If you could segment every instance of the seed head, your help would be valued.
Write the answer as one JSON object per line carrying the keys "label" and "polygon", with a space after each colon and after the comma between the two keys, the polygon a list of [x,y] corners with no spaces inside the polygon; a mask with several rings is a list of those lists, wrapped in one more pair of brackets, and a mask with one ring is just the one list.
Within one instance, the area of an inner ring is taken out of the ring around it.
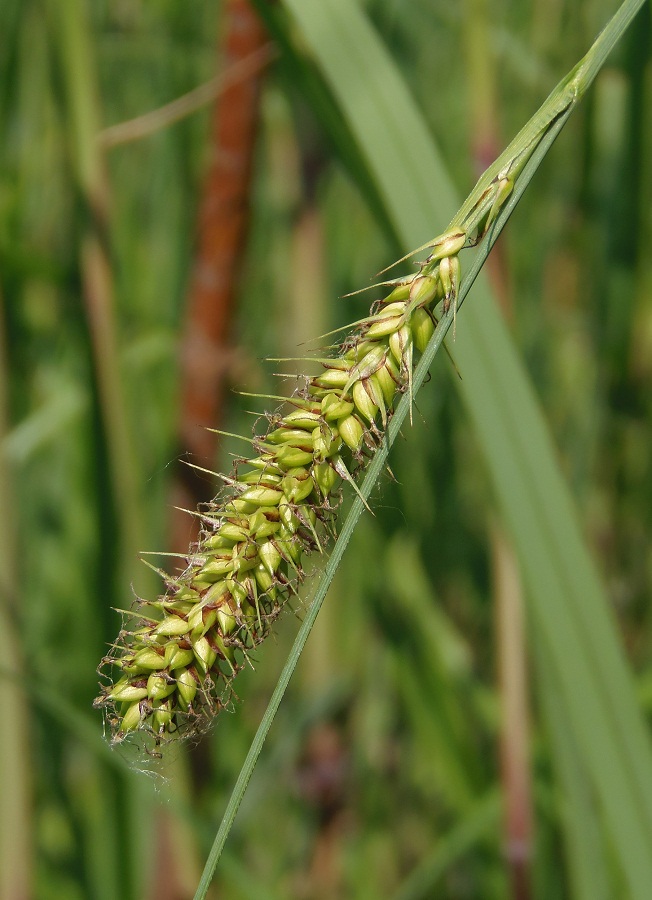
{"label": "seed head", "polygon": [[432,254],[417,276],[390,282],[391,292],[344,342],[332,358],[322,360],[322,372],[306,381],[289,402],[290,409],[267,415],[267,432],[253,435],[254,457],[237,460],[221,494],[200,512],[202,528],[198,542],[190,548],[183,571],[166,579],[167,591],[154,601],[138,600],[130,626],[125,626],[99,669],[109,680],[94,704],[104,710],[115,743],[136,730],[150,736],[156,747],[174,735],[193,735],[205,730],[216,712],[230,700],[232,679],[247,661],[250,652],[265,639],[279,613],[297,591],[304,577],[303,560],[312,552],[323,549],[333,534],[343,480],[353,483],[380,441],[398,395],[411,387],[414,348],[423,353],[435,327],[430,308],[441,299],[449,303],[459,279],[458,253],[467,239],[463,231],[454,230],[431,242]]}

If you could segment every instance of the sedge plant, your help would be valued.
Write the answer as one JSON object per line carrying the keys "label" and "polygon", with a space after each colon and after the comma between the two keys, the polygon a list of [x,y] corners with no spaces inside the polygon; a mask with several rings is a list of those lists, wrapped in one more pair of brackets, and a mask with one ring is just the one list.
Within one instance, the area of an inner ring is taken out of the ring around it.
{"label": "sedge plant", "polygon": [[[324,550],[334,533],[343,482],[358,492],[359,475],[382,444],[398,398],[407,393],[409,409],[414,395],[413,375],[417,358],[425,352],[438,324],[434,310],[441,304],[443,329],[455,320],[460,300],[461,252],[482,242],[497,221],[526,164],[556,123],[561,125],[600,67],[597,50],[616,33],[612,27],[604,31],[585,58],[572,70],[498,160],[484,174],[446,231],[398,261],[426,252],[415,274],[381,282],[388,292],[373,304],[367,317],[355,323],[331,355],[317,360],[323,369],[317,376],[307,377],[282,410],[265,414],[266,430],[245,439],[252,452],[237,460],[231,473],[220,477],[225,485],[218,497],[198,513],[202,524],[199,541],[191,549],[183,572],[173,575],[160,571],[167,591],[155,600],[139,600],[135,624],[123,629],[103,663],[110,680],[95,703],[106,710],[114,742],[135,730],[149,734],[157,746],[171,735],[201,733],[230,695],[232,679],[246,662],[248,652],[264,640],[273,622],[304,578],[303,560],[308,554]],[[625,4],[635,11],[640,4]]]}
{"label": "sedge plant", "polygon": [[[445,231],[413,252],[426,255],[413,275],[381,282],[384,296],[373,303],[368,316],[354,324],[341,342],[319,360],[320,374],[304,377],[300,387],[282,408],[265,415],[265,429],[245,439],[251,451],[237,460],[218,497],[199,513],[202,525],[200,539],[190,550],[183,571],[173,576],[162,572],[166,591],[156,600],[142,600],[101,665],[108,680],[95,704],[105,711],[114,743],[137,731],[150,737],[156,747],[175,736],[204,732],[218,709],[230,700],[232,679],[245,664],[249,653],[268,635],[275,619],[296,592],[304,576],[304,559],[310,554],[324,552],[336,534],[342,486],[349,483],[356,495],[291,654],[239,778],[209,859],[197,896],[204,895],[262,744],[345,546],[386,459],[389,447],[412,408],[413,398],[451,325],[455,329],[457,312],[493,244],[552,142],[599,70],[609,52],[642,4],[642,0],[627,0],[579,64],[566,76],[496,162],[486,171]],[[479,248],[463,280],[462,264],[466,250]]]}

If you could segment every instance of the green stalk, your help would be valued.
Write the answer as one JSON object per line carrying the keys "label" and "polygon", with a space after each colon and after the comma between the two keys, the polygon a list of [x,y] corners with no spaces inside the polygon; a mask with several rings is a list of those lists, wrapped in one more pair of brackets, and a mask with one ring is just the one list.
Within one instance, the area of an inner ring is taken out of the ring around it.
{"label": "green stalk", "polygon": [[[107,180],[102,153],[97,142],[101,119],[87,10],[83,0],[64,0],[50,6],[53,31],[59,42],[59,53],[63,75],[67,120],[74,175],[87,215],[86,226],[81,236],[79,265],[83,283],[85,308],[91,340],[104,435],[107,444],[111,483],[119,526],[120,561],[133,560],[134,549],[142,546],[144,530],[140,501],[139,479],[130,426],[126,414],[127,407],[119,357],[113,273],[107,251],[110,187]],[[135,573],[130,561],[127,569],[130,579],[141,582],[141,568]]]}
{"label": "green stalk", "polygon": [[614,884],[613,873],[608,867],[605,841],[599,825],[595,792],[591,787],[576,740],[567,726],[565,715],[556,702],[561,686],[556,679],[554,667],[546,657],[544,646],[535,648],[534,661],[540,685],[547,734],[553,748],[557,789],[560,799],[560,816],[569,886],[569,895],[575,900],[605,900],[618,895]]}
{"label": "green stalk", "polygon": [[450,229],[466,222],[472,226],[485,214],[490,201],[481,202],[482,196],[494,181],[517,174],[519,168],[538,144],[556,118],[575,107],[582,98],[604,64],[607,57],[643,4],[645,0],[626,0],[596,39],[589,51],[554,89],[535,114],[493,164],[483,173],[476,186],[451,222]]}
{"label": "green stalk", "polygon": [[[410,411],[412,398],[407,392],[402,397],[388,426],[385,440],[372,459],[359,491],[353,502],[288,657],[260,725],[253,740],[235,785],[212,847],[195,896],[195,900],[204,900],[222,851],[267,735],[288,685],[355,527],[386,464],[388,454]],[[569,109],[552,124],[525,166],[513,194],[496,219],[461,285],[457,307],[461,307],[494,244],[521,196],[569,115]],[[415,395],[426,379],[435,356],[439,351],[456,315],[456,308],[452,305],[441,319],[426,349],[414,371],[413,390]]]}
{"label": "green stalk", "polygon": [[[139,476],[128,417],[119,356],[113,273],[108,253],[109,211],[110,190],[97,137],[100,129],[101,115],[91,28],[86,0],[62,0],[46,4],[62,75],[65,121],[74,178],[84,213],[79,240],[79,265],[88,331],[92,344],[94,369],[102,428],[102,440],[106,443],[112,508],[101,512],[104,521],[114,513],[117,527],[115,542],[103,542],[102,549],[107,573],[119,572],[137,586],[143,583],[141,567],[135,572],[134,555],[143,544],[144,527],[141,506]],[[138,813],[142,808],[139,797],[129,790],[116,792],[116,805],[107,808],[101,819],[86,822],[92,835],[87,844],[102,849],[89,871],[94,881],[94,890],[115,896],[122,890],[127,895],[136,895],[140,854],[139,839],[144,831],[128,818],[126,811]],[[112,773],[102,771],[98,776],[106,791],[114,793],[116,782]],[[110,575],[103,575],[100,588],[106,590],[111,581]]]}
{"label": "green stalk", "polygon": [[[643,0],[625,3],[584,59],[561,83],[505,152],[480,180],[469,198],[451,222],[451,227],[462,226],[465,231],[485,230],[488,219],[492,220],[473,264],[463,283],[458,297],[444,314],[427,349],[414,372],[413,391],[417,391],[426,376],[430,365],[454,319],[456,309],[461,305],[498,235],[561,128],[604,61],[608,53],[641,4]],[[409,410],[411,398],[404,394],[388,427],[386,439],[375,455],[345,523],[287,662],[239,776],[195,896],[200,899],[205,896],[223,847],[270,725],[325,596],[328,587],[352,532],[386,460],[387,453]],[[640,851],[641,847],[629,828],[626,840],[616,830],[612,834],[634,895],[643,897],[643,885],[650,882]],[[329,25],[329,14],[335,19],[345,8],[339,3],[326,2],[316,6],[312,1],[286,0],[296,17],[310,22],[312,28],[322,17],[322,24]],[[510,199],[500,198],[497,216],[495,206],[501,181],[515,179],[516,184]],[[605,791],[603,799],[607,810],[614,814],[612,803],[615,793]],[[644,749],[638,740],[639,761],[644,758]],[[611,823],[618,821],[618,817],[612,814]],[[618,666],[617,651],[614,664]]]}
{"label": "green stalk", "polygon": [[[618,860],[627,878],[632,895],[645,898],[651,880],[649,850],[652,839],[651,758],[648,734],[636,705],[632,682],[618,638],[615,623],[595,568],[584,545],[568,491],[559,472],[556,457],[533,391],[485,284],[479,284],[479,300],[466,315],[454,351],[463,379],[458,385],[468,405],[505,518],[512,532],[523,570],[536,639],[545,641],[563,693],[554,699],[563,711],[567,729],[575,734]],[[456,205],[452,187],[412,100],[371,29],[355,6],[328,1],[318,3],[292,3],[296,17],[300,17],[305,40],[330,81],[355,136],[363,145],[375,178],[405,243],[421,240],[430,220]],[[640,4],[626,3],[603,34],[597,54],[579,77],[589,80]],[[366,82],[366,88],[351,92],[349,84]]]}

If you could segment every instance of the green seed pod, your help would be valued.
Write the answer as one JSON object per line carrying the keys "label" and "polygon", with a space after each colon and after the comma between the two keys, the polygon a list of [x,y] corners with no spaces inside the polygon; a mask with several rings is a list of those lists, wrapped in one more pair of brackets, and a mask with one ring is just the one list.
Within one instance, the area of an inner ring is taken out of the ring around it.
{"label": "green seed pod", "polygon": [[391,335],[389,341],[390,349],[396,361],[399,365],[403,364],[406,353],[412,342],[412,336],[411,331],[408,326],[404,326],[398,331]]}
{"label": "green seed pod", "polygon": [[328,369],[320,375],[312,379],[311,384],[328,389],[339,388],[344,388],[347,383],[349,378],[349,374],[348,370],[332,369]]}
{"label": "green seed pod", "polygon": [[300,521],[294,513],[292,507],[288,504],[279,504],[279,511],[283,527],[288,531],[293,534],[296,532],[300,525]]}
{"label": "green seed pod", "polygon": [[177,645],[170,644],[172,645],[168,645],[170,649],[169,660],[168,658],[167,647],[166,650],[166,667],[171,671],[191,664],[194,658],[193,650],[181,648]]}
{"label": "green seed pod", "polygon": [[383,428],[387,426],[387,411],[383,392],[378,377],[378,371],[363,382],[366,391],[372,401],[379,409]]}
{"label": "green seed pod", "polygon": [[137,679],[141,679],[149,674],[148,670],[140,668],[134,661],[135,654],[131,655],[127,655],[119,661],[119,668],[123,671],[124,675],[130,679],[130,682],[133,682]]}
{"label": "green seed pod", "polygon": [[376,341],[366,339],[355,343],[355,345],[348,350],[346,354],[347,358],[356,363],[360,362],[371,350],[375,349],[378,345]]}
{"label": "green seed pod", "polygon": [[243,622],[246,623],[245,627],[253,625],[257,619],[257,614],[256,609],[250,602],[243,602],[240,609],[240,617]]}
{"label": "green seed pod", "polygon": [[204,671],[208,672],[215,661],[217,654],[213,649],[206,638],[204,636],[192,640],[193,648],[196,660]]}
{"label": "green seed pod", "polygon": [[146,670],[160,670],[164,663],[163,658],[154,648],[146,647],[137,652],[134,656],[134,664],[140,668]]}
{"label": "green seed pod", "polygon": [[369,422],[373,422],[375,416],[378,411],[378,406],[372,401],[366,388],[365,383],[358,381],[353,387],[352,394],[355,405],[358,410]]}
{"label": "green seed pod", "polygon": [[[256,582],[261,591],[269,594],[272,599],[274,599],[275,591],[275,584],[273,575],[269,573],[265,564],[262,562],[254,569],[254,574]],[[280,553],[279,555],[279,564],[280,562]]]}
{"label": "green seed pod", "polygon": [[287,538],[277,540],[277,545],[281,553],[286,560],[298,566],[300,562],[302,554],[302,548],[301,541],[289,534]]}
{"label": "green seed pod", "polygon": [[172,721],[172,712],[167,704],[161,704],[159,707],[155,708],[152,717],[152,726],[155,731],[162,732],[166,730],[170,725]]}
{"label": "green seed pod", "polygon": [[147,684],[147,693],[150,698],[154,700],[158,700],[163,699],[173,693],[176,689],[176,684],[172,681],[168,681],[163,675],[153,674],[149,678]]}
{"label": "green seed pod", "polygon": [[460,265],[458,257],[447,257],[441,260],[440,267],[440,276],[442,285],[444,290],[445,304],[445,309],[447,303],[450,304],[451,299],[456,296],[460,275]]}
{"label": "green seed pod", "polygon": [[324,461],[337,452],[341,443],[338,434],[327,423],[323,423],[320,427],[315,429],[313,433],[314,447],[314,457],[315,461],[320,462]]}
{"label": "green seed pod", "polygon": [[377,315],[384,316],[390,316],[401,315],[405,312],[407,305],[405,302],[399,302],[387,303],[383,306],[381,310]]}
{"label": "green seed pod", "polygon": [[277,484],[281,476],[269,471],[269,467],[262,472],[258,469],[254,469],[248,472],[240,473],[238,479],[241,484],[253,484],[258,486],[273,487]]}
{"label": "green seed pod", "polygon": [[276,453],[276,459],[280,466],[285,469],[289,469],[301,466],[309,465],[312,460],[313,456],[312,452],[285,444],[280,446]]}
{"label": "green seed pod", "polygon": [[155,626],[149,623],[134,630],[133,635],[140,640],[147,641],[153,634]]}
{"label": "green seed pod", "polygon": [[381,370],[377,370],[375,374],[372,375],[363,382],[363,384],[368,395],[374,404],[380,408],[384,408],[384,398],[378,380],[378,372]]}
{"label": "green seed pod", "polygon": [[165,615],[176,614],[179,616],[186,616],[192,609],[199,596],[197,595],[193,603],[189,602],[174,601],[168,602],[152,601],[150,605],[155,609],[162,611]]}
{"label": "green seed pod", "polygon": [[317,359],[315,361],[321,363],[325,369],[340,369],[347,370],[349,367],[344,354],[337,357],[333,357]]}
{"label": "green seed pod", "polygon": [[[392,376],[392,372],[389,366],[390,358],[388,357],[386,364],[377,371],[373,377],[380,388],[386,405],[391,406],[395,394],[398,386],[397,380],[398,378],[398,369],[396,372],[396,378]],[[392,359],[392,365],[395,365]]]}
{"label": "green seed pod", "polygon": [[301,428],[287,428],[279,427],[266,436],[266,441],[275,444],[286,444],[304,449],[312,447],[310,433]]}
{"label": "green seed pod", "polygon": [[256,531],[254,536],[256,541],[260,542],[276,533],[281,525],[276,521],[266,520]]}
{"label": "green seed pod", "polygon": [[236,630],[237,624],[237,620],[233,610],[226,606],[216,610],[217,618],[221,631],[224,636],[229,636]]}
{"label": "green seed pod", "polygon": [[197,692],[198,682],[190,670],[184,668],[177,676],[177,689],[187,709],[193,701]]}
{"label": "green seed pod", "polygon": [[163,636],[178,636],[186,634],[191,628],[185,620],[176,616],[169,616],[161,622],[161,624],[156,627],[156,634]]}
{"label": "green seed pod", "polygon": [[490,226],[495,219],[498,212],[501,208],[506,200],[511,194],[514,187],[514,180],[511,178],[502,178],[498,183],[491,209],[487,218],[487,221],[484,225],[484,231]]}
{"label": "green seed pod", "polygon": [[[257,555],[257,549],[255,543],[251,541],[239,543],[234,549],[233,554],[234,559],[238,559],[242,561],[255,559]],[[273,513],[278,515],[277,509],[273,507]]]}
{"label": "green seed pod", "polygon": [[432,276],[426,275],[415,278],[410,289],[410,303],[414,306],[419,307],[429,305],[436,296],[438,285],[438,280]]}
{"label": "green seed pod", "polygon": [[128,681],[120,681],[107,696],[113,700],[124,702],[131,702],[138,701],[145,698],[148,692],[147,688],[130,684]]}
{"label": "green seed pod", "polygon": [[[247,597],[247,590],[241,582],[233,578],[225,580],[225,584],[228,585],[230,597],[224,600],[224,605],[233,609],[233,605],[232,601],[234,601],[236,606],[240,607]],[[256,559],[256,565],[259,563]]]}
{"label": "green seed pod", "polygon": [[215,623],[217,619],[217,609],[214,608],[210,609],[206,608],[203,615],[203,634],[208,633]]}
{"label": "green seed pod", "polygon": [[214,639],[214,643],[217,648],[216,658],[217,657],[217,653],[230,664],[235,673],[235,665],[236,661],[234,648],[227,645],[223,639],[217,634]]}
{"label": "green seed pod", "polygon": [[312,506],[313,505],[305,504],[296,507],[295,512],[301,523],[312,530],[316,524],[317,518],[315,511]]}
{"label": "green seed pod", "polygon": [[270,576],[274,576],[281,562],[281,555],[278,550],[276,544],[272,541],[267,541],[260,545],[258,552],[260,560],[266,570]]}
{"label": "green seed pod", "polygon": [[455,256],[464,246],[467,236],[465,232],[460,229],[454,229],[439,236],[434,243],[432,253],[428,258],[428,262],[432,262],[438,260]]}
{"label": "green seed pod", "polygon": [[228,600],[229,596],[228,579],[212,585],[202,596],[202,605],[214,607]]}
{"label": "green seed pod", "polygon": [[221,532],[210,536],[204,541],[204,550],[217,549],[230,549],[236,541],[226,537]]}
{"label": "green seed pod", "polygon": [[343,400],[334,393],[330,393],[323,398],[321,404],[322,414],[326,421],[331,422],[343,417],[352,413],[354,408],[354,404],[348,401]]}
{"label": "green seed pod", "polygon": [[227,559],[219,558],[206,562],[201,569],[201,578],[208,583],[214,582],[230,573],[234,570],[234,560],[231,558]]}
{"label": "green seed pod", "polygon": [[260,527],[268,521],[263,510],[259,509],[246,519],[248,534],[252,535],[256,533]]}
{"label": "green seed pod", "polygon": [[304,429],[311,432],[320,424],[321,416],[316,413],[301,410],[297,410],[290,413],[284,417],[283,422],[296,428]]}
{"label": "green seed pod", "polygon": [[203,635],[206,630],[204,626],[204,615],[205,607],[203,604],[195,607],[195,608],[190,614],[188,618],[188,623],[193,637],[199,637]]}
{"label": "green seed pod", "polygon": [[418,308],[413,314],[410,321],[410,325],[415,344],[418,350],[423,354],[434,331],[434,323],[430,314],[423,308]]}
{"label": "green seed pod", "polygon": [[[362,425],[359,420],[355,415],[351,415],[339,422],[338,427],[341,436],[343,440],[352,451],[356,454],[361,449],[364,437],[364,430]],[[336,480],[338,475],[331,469]]]}
{"label": "green seed pod", "polygon": [[254,487],[245,491],[241,496],[242,499],[258,506],[274,506],[278,504],[283,496],[283,491],[272,488]]}
{"label": "green seed pod", "polygon": [[284,492],[289,502],[293,504],[299,503],[309,496],[313,489],[313,483],[307,471],[301,478],[288,475],[283,481],[283,486]]}
{"label": "green seed pod", "polygon": [[[188,601],[192,603],[196,602],[198,595],[196,591],[192,589],[187,585],[184,585],[176,596],[176,600],[181,601]],[[170,608],[177,608],[177,607],[171,604]],[[180,609],[183,604],[180,604],[178,608]]]}
{"label": "green seed pod", "polygon": [[272,460],[268,453],[252,459],[245,460],[245,462],[253,468],[264,471],[269,471],[272,464]]}
{"label": "green seed pod", "polygon": [[234,560],[233,574],[240,577],[257,566],[256,546],[253,544],[249,547],[251,553],[238,555]]}
{"label": "green seed pod", "polygon": [[396,286],[385,299],[386,303],[405,300],[409,297],[410,288],[413,278],[410,278]]}
{"label": "green seed pod", "polygon": [[391,334],[403,325],[405,320],[403,314],[390,316],[382,316],[382,313],[379,313],[376,321],[371,324],[366,333],[366,337],[371,340],[377,340],[380,338],[385,337]]}
{"label": "green seed pod", "polygon": [[217,579],[217,576],[213,580],[209,580],[202,578],[196,578],[192,580],[192,585],[201,593],[211,587]]}
{"label": "green seed pod", "polygon": [[241,497],[237,498],[237,499],[230,501],[224,505],[223,512],[226,515],[249,515],[257,510],[257,504],[249,502]]}
{"label": "green seed pod", "polygon": [[233,543],[239,542],[247,539],[248,535],[248,530],[242,526],[236,525],[230,522],[225,522],[220,527],[219,531],[220,535],[226,538]]}
{"label": "green seed pod", "polygon": [[[318,490],[324,497],[328,497],[340,478],[328,462],[322,462],[315,465],[313,469],[313,479]],[[342,423],[340,422],[338,428],[343,439],[346,440],[345,436],[342,432]]]}
{"label": "green seed pod", "polygon": [[122,717],[119,727],[119,731],[125,733],[136,729],[139,727],[141,720],[140,702],[136,701],[127,710]]}
{"label": "green seed pod", "polygon": [[377,343],[364,357],[351,372],[351,377],[355,371],[356,379],[364,380],[377,371],[384,363],[387,353],[386,347]]}

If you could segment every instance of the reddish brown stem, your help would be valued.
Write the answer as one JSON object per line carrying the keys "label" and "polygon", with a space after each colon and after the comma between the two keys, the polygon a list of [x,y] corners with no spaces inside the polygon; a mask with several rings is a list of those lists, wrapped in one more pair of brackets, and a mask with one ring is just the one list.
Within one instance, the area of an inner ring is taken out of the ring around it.
{"label": "reddish brown stem", "polygon": [[[217,98],[213,111],[210,161],[203,188],[198,220],[197,249],[189,290],[186,322],[181,354],[181,415],[179,425],[179,445],[196,464],[210,467],[215,453],[215,435],[206,429],[220,423],[223,402],[225,378],[233,362],[234,352],[229,340],[240,264],[247,235],[249,216],[249,192],[258,115],[262,70],[258,68],[230,85]],[[267,39],[261,23],[247,0],[228,0],[219,51],[222,65],[226,71],[261,50]],[[193,510],[198,503],[209,498],[213,488],[190,468],[181,465],[177,475],[175,505]],[[175,548],[187,545],[189,529],[196,528],[183,513],[174,516],[172,542]]]}
{"label": "reddish brown stem", "polygon": [[525,634],[522,593],[517,564],[512,547],[499,527],[493,529],[493,560],[499,676],[502,718],[500,742],[501,778],[504,790],[505,814],[505,839],[504,850],[511,882],[511,896],[516,900],[527,900],[531,895],[530,877],[533,827],[529,748],[528,683],[525,653]]}

